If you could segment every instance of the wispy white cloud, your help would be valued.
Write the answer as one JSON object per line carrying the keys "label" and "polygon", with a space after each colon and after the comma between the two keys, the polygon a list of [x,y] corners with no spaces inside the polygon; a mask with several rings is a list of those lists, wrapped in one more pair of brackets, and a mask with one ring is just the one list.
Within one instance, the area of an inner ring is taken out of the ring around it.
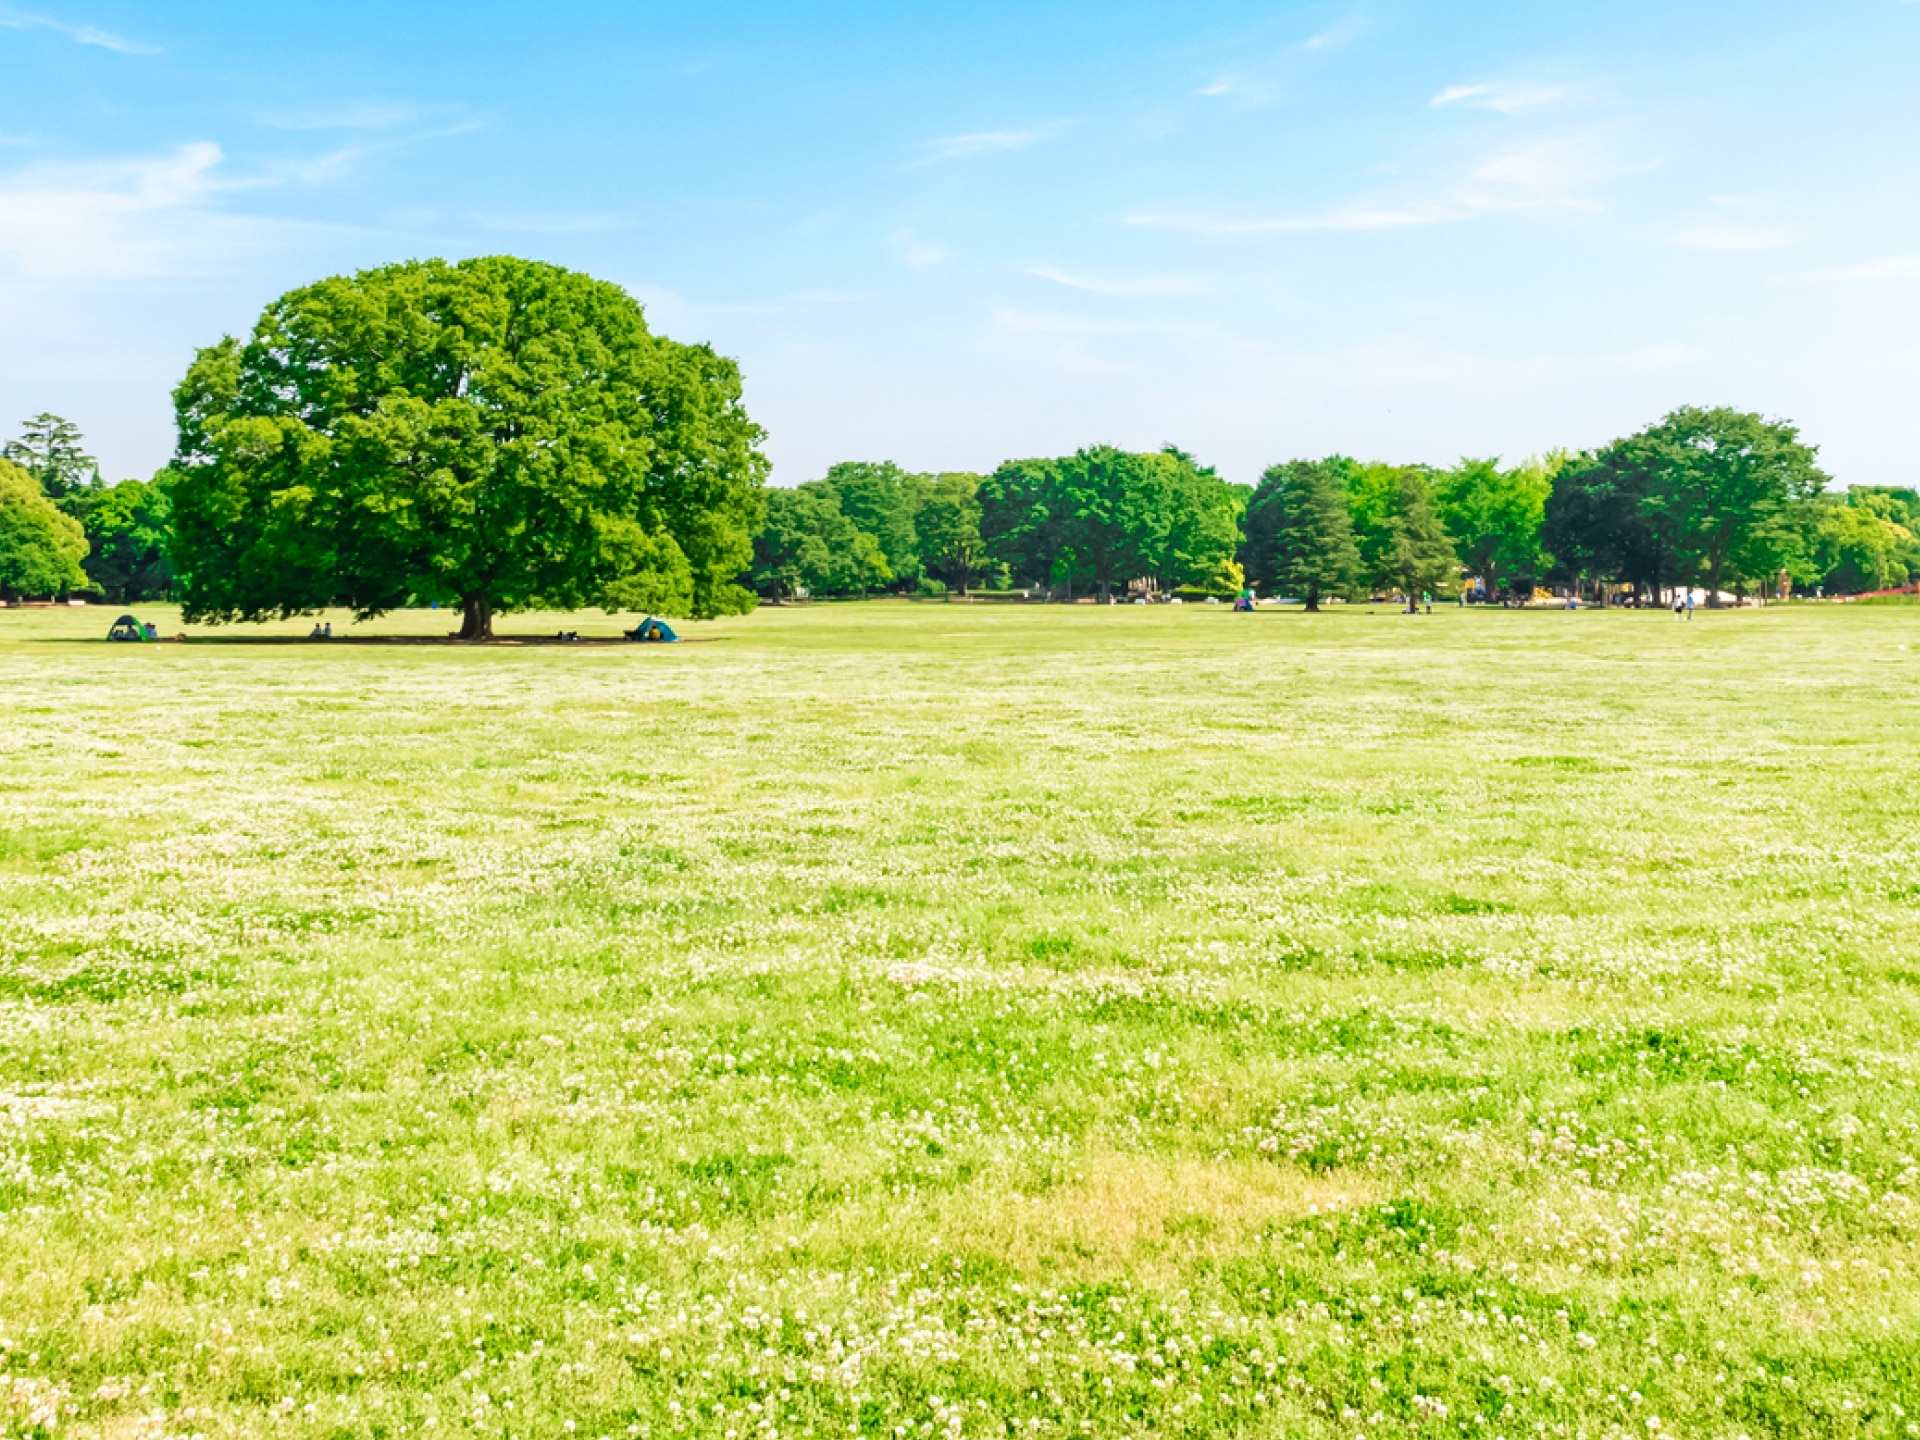
{"label": "wispy white cloud", "polygon": [[993,311],[993,321],[998,328],[1017,334],[1092,337],[1175,337],[1243,347],[1248,341],[1224,324],[1186,312],[1135,313],[1113,316],[1095,316],[1009,307]]}
{"label": "wispy white cloud", "polygon": [[735,319],[807,314],[854,302],[861,297],[852,294],[826,291],[798,291],[776,299],[723,301],[697,299],[670,288],[648,283],[636,283],[627,287],[645,306],[650,316],[676,329],[698,330]]}
{"label": "wispy white cloud", "polygon": [[333,130],[387,130],[410,124],[420,119],[423,113],[421,107],[407,103],[357,101],[313,109],[294,111],[270,112],[259,117],[263,123],[273,128],[297,132]]}
{"label": "wispy white cloud", "polygon": [[281,160],[249,184],[258,185],[291,182],[308,185],[324,184],[348,173],[362,161],[373,155],[402,150],[431,141],[474,132],[482,127],[479,120],[467,120],[439,127],[364,139],[311,156]]}
{"label": "wispy white cloud", "polygon": [[1568,98],[1570,92],[1562,87],[1497,83],[1485,83],[1449,87],[1436,94],[1429,103],[1431,108],[1463,107],[1512,114],[1541,109],[1561,102]]}
{"label": "wispy white cloud", "polygon": [[473,216],[473,221],[487,229],[503,233],[548,236],[604,233],[622,228],[625,223],[619,216],[607,212],[567,213],[517,212],[480,212]]}
{"label": "wispy white cloud", "polygon": [[1782,248],[1804,238],[1799,228],[1772,220],[1769,215],[1779,202],[1771,196],[1750,194],[1717,194],[1709,197],[1706,210],[1673,234],[1673,243],[1682,248],[1715,253],[1755,252]]}
{"label": "wispy white cloud", "polygon": [[1452,190],[1452,201],[1473,214],[1553,210],[1594,214],[1606,207],[1592,192],[1602,184],[1634,168],[1620,165],[1593,135],[1570,135],[1542,141],[1496,155],[1473,167],[1465,181]]}
{"label": "wispy white cloud", "polygon": [[0,7],[0,29],[23,30],[42,30],[60,35],[74,43],[129,55],[147,55],[159,53],[158,47],[145,45],[90,24],[66,22],[49,16],[15,10],[10,7]]}
{"label": "wispy white cloud", "polygon": [[272,174],[237,177],[222,174],[223,152],[217,144],[199,141],[156,156],[35,167],[0,178],[0,277],[167,278],[220,274],[238,256],[281,246],[292,236],[330,228],[258,216],[226,213],[218,203],[225,194],[286,183]]}
{"label": "wispy white cloud", "polygon": [[935,139],[923,144],[917,163],[934,163],[980,155],[1005,152],[1029,147],[1044,137],[1041,132],[1008,130],[972,133]]}
{"label": "wispy white cloud", "polygon": [[1709,218],[1686,226],[1674,235],[1674,243],[1681,248],[1716,253],[1756,252],[1781,248],[1792,244],[1800,238],[1798,231],[1786,226],[1746,223],[1724,218]]}
{"label": "wispy white cloud", "polygon": [[1575,135],[1499,153],[1475,165],[1465,176],[1432,197],[1356,200],[1306,214],[1266,218],[1247,218],[1195,212],[1145,212],[1126,217],[1130,225],[1218,235],[1247,235],[1324,231],[1376,232],[1452,223],[1493,215],[1532,212],[1597,213],[1606,206],[1593,192],[1604,181],[1625,172],[1594,139]]}
{"label": "wispy white cloud", "polygon": [[1302,40],[1293,47],[1295,51],[1303,53],[1314,53],[1337,48],[1350,44],[1366,35],[1372,27],[1370,22],[1363,16],[1352,15]]}
{"label": "wispy white cloud", "polygon": [[1265,218],[1242,218],[1192,211],[1166,211],[1144,212],[1128,216],[1125,223],[1135,226],[1223,236],[1322,231],[1370,232],[1437,224],[1467,218],[1467,211],[1443,205],[1391,206],[1344,205],[1318,212],[1296,216]]}
{"label": "wispy white cloud", "polygon": [[1891,279],[1920,278],[1920,254],[1886,257],[1849,266],[1810,272],[1808,278],[1821,280],[1856,281]]}
{"label": "wispy white cloud", "polygon": [[1197,277],[1182,275],[1155,275],[1132,277],[1097,277],[1072,274],[1048,267],[1029,267],[1028,274],[1067,288],[1102,295],[1139,298],[1187,298],[1201,294],[1205,288]]}
{"label": "wispy white cloud", "polygon": [[942,245],[924,239],[910,229],[904,229],[896,232],[892,238],[904,263],[916,270],[927,269],[942,263],[950,257],[950,251]]}
{"label": "wispy white cloud", "polygon": [[1203,97],[1234,97],[1255,105],[1267,103],[1280,91],[1286,78],[1302,63],[1298,58],[1336,50],[1357,41],[1372,29],[1371,23],[1362,16],[1352,16],[1292,44],[1276,56],[1223,71],[1196,92]]}
{"label": "wispy white cloud", "polygon": [[1023,349],[1036,348],[1039,353],[1048,354],[1059,368],[1072,373],[1094,375],[1118,375],[1130,373],[1135,367],[1111,351],[1138,347],[1139,338],[1152,333],[1164,334],[1169,326],[1018,309],[999,309],[992,317],[997,329],[1019,337]]}

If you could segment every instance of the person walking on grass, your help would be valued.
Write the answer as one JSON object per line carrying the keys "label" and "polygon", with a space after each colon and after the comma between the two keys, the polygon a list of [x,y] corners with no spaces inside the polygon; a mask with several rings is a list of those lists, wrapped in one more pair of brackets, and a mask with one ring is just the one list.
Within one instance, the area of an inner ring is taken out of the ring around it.
{"label": "person walking on grass", "polygon": [[1690,588],[1685,593],[1684,603],[1685,607],[1685,619],[1690,621],[1695,607],[1694,597]]}

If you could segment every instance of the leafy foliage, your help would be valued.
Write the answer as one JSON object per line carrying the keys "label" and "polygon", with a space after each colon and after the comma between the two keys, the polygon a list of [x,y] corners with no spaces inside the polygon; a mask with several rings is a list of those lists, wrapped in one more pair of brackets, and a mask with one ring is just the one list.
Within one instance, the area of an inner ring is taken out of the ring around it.
{"label": "leafy foliage", "polygon": [[1506,582],[1523,581],[1527,590],[1543,565],[1541,534],[1546,502],[1552,486],[1549,464],[1534,462],[1503,470],[1495,459],[1467,460],[1436,477],[1435,494],[1442,522],[1457,544],[1461,562],[1493,590]]}
{"label": "leafy foliage", "polygon": [[151,482],[129,480],[88,492],[79,512],[91,547],[83,565],[92,584],[108,599],[118,603],[167,598],[175,580],[168,550],[171,527],[171,506],[166,487],[173,474],[164,470]]}
{"label": "leafy foliage", "polygon": [[1150,579],[1162,588],[1210,583],[1233,557],[1238,541],[1238,507],[1233,493],[1217,475],[1172,446],[1156,454],[1137,454],[1095,446],[1059,459],[1016,461],[1001,466],[980,485],[981,529],[986,550],[1018,580],[1071,594],[1097,591],[1104,596],[1131,579]]}
{"label": "leafy foliage", "polygon": [[1444,526],[1425,477],[1415,470],[1405,470],[1397,477],[1383,530],[1384,538],[1375,575],[1377,583],[1396,589],[1411,600],[1428,592],[1450,587],[1457,578],[1458,559],[1453,543]]}
{"label": "leafy foliage", "polygon": [[840,512],[856,529],[877,541],[891,579],[911,585],[924,570],[917,524],[932,484],[929,477],[908,473],[892,462],[871,463],[850,462],[833,465],[819,484],[834,496]]}
{"label": "leafy foliage", "polygon": [[1811,527],[1809,578],[1817,578],[1835,594],[1895,588],[1910,583],[1920,575],[1920,500],[1914,491],[1856,486],[1844,497],[1822,497]]}
{"label": "leafy foliage", "polygon": [[1644,504],[1647,474],[1623,463],[1618,454],[1610,451],[1597,455],[1577,455],[1564,462],[1554,474],[1543,514],[1542,542],[1555,558],[1556,570],[1568,578],[1622,581],[1655,592],[1673,572],[1673,557],[1662,535],[1650,524]]}
{"label": "leafy foliage", "polygon": [[1812,499],[1829,480],[1815,463],[1815,451],[1801,442],[1793,425],[1730,409],[1686,407],[1610,448],[1610,463],[1637,480],[1642,512],[1665,549],[1683,565],[1703,574],[1712,604],[1717,604],[1724,584],[1735,579],[1754,579],[1778,561],[1778,550],[1751,545],[1756,536],[1779,524],[1792,504]]}
{"label": "leafy foliage", "polygon": [[1279,593],[1300,596],[1308,611],[1317,611],[1323,597],[1345,594],[1360,577],[1360,557],[1354,541],[1344,471],[1339,461],[1296,461],[1268,469],[1261,482],[1261,523],[1265,546],[1263,574]]}
{"label": "leafy foliage", "polygon": [[47,597],[86,587],[88,579],[80,563],[89,550],[83,527],[50,501],[33,475],[10,461],[0,460],[0,594],[10,597]]}
{"label": "leafy foliage", "polygon": [[881,544],[842,513],[836,491],[822,482],[811,482],[795,489],[770,489],[766,494],[767,516],[754,542],[752,578],[755,589],[776,599],[802,594],[866,593],[893,578]]}
{"label": "leafy foliage", "polygon": [[459,603],[466,638],[488,636],[496,610],[622,602],[640,593],[697,617],[732,611],[752,603],[732,582],[749,560],[767,462],[742,404],[737,367],[705,347],[680,345],[649,334],[639,305],[618,287],[548,265],[494,256],[459,263],[411,262],[322,281],[276,300],[245,344],[231,338],[200,352],[175,395],[179,420],[174,551],[189,616],[219,620],[285,616],[343,603],[364,616],[427,600]]}
{"label": "leafy foliage", "polygon": [[952,471],[934,477],[925,494],[916,522],[921,566],[927,574],[964,594],[970,585],[990,574],[994,568],[982,535],[982,508],[979,498],[981,476]]}
{"label": "leafy foliage", "polygon": [[73,423],[54,414],[44,412],[23,423],[19,437],[0,448],[0,456],[35,477],[45,496],[64,507],[69,498],[101,484],[97,462],[86,452],[80,432]]}

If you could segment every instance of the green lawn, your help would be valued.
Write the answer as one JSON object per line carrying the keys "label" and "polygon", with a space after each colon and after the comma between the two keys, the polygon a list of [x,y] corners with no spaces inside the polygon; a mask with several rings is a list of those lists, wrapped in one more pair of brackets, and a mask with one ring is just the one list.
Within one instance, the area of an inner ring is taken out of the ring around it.
{"label": "green lawn", "polygon": [[[1920,1428],[1920,610],[1806,606],[1731,614],[1290,612],[879,604],[776,611],[682,630],[704,644],[619,648],[305,644],[306,621],[148,647],[100,643],[113,611],[0,611],[0,1431],[160,1436],[983,1436],[1910,1436]],[[599,618],[508,617],[503,632],[614,631]],[[444,633],[446,615],[397,616],[362,631]]]}

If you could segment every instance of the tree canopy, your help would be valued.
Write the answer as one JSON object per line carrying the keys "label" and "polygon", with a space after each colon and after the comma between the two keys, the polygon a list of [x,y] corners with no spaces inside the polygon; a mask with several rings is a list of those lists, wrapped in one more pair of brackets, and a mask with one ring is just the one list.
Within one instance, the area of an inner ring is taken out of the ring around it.
{"label": "tree canopy", "polygon": [[1460,562],[1484,581],[1490,591],[1510,582],[1524,581],[1527,591],[1544,564],[1541,529],[1551,485],[1550,462],[1534,462],[1503,470],[1496,459],[1463,459],[1458,466],[1437,476],[1434,489],[1441,521],[1457,545]]}
{"label": "tree canopy", "polygon": [[971,473],[951,472],[936,476],[928,488],[916,524],[923,568],[929,575],[964,594],[971,584],[990,573],[992,563],[981,532],[982,510],[978,495],[982,477]]}
{"label": "tree canopy", "polygon": [[891,462],[847,462],[833,465],[819,483],[834,496],[841,514],[859,531],[872,537],[879,545],[892,579],[909,584],[918,579],[923,569],[917,524],[931,486],[930,477],[910,473]]}
{"label": "tree canopy", "polygon": [[1904,586],[1920,574],[1920,501],[1913,492],[1856,486],[1847,496],[1825,496],[1816,508],[1802,580],[1817,579],[1841,592],[1875,591]]}
{"label": "tree canopy", "polygon": [[0,459],[0,593],[9,597],[51,597],[86,587],[88,579],[80,563],[89,551],[82,524],[62,512],[45,494],[37,478],[12,462]]}
{"label": "tree canopy", "polygon": [[1814,449],[1801,443],[1793,425],[1730,409],[1686,407],[1671,413],[1660,422],[1608,448],[1607,463],[1635,480],[1643,514],[1666,552],[1704,572],[1710,605],[1718,605],[1723,585],[1730,580],[1763,578],[1754,565],[1769,566],[1780,558],[1776,547],[1761,547],[1758,557],[1744,554],[1757,533],[1776,526],[1791,505],[1813,499],[1829,480],[1816,466]]}
{"label": "tree canopy", "polygon": [[1543,513],[1541,541],[1554,558],[1555,571],[1578,584],[1588,579],[1625,582],[1656,593],[1672,575],[1675,561],[1661,534],[1650,524],[1643,504],[1648,476],[1610,449],[1598,455],[1580,454],[1568,458],[1556,469]]}
{"label": "tree canopy", "polygon": [[1427,592],[1447,587],[1455,580],[1459,563],[1455,548],[1441,520],[1425,475],[1411,469],[1402,471],[1395,481],[1384,527],[1384,540],[1377,563],[1376,580],[1382,585],[1399,590],[1411,602]]}
{"label": "tree canopy", "polygon": [[152,482],[129,480],[93,491],[80,514],[91,547],[83,566],[92,585],[110,600],[119,603],[164,598],[171,593],[173,574],[168,549],[171,524],[171,506],[166,486],[172,474],[164,469]]}
{"label": "tree canopy", "polygon": [[1318,611],[1322,598],[1344,594],[1359,579],[1360,559],[1355,543],[1342,468],[1331,462],[1296,461],[1268,468],[1260,488],[1266,492],[1262,526],[1267,548],[1262,558],[1265,575],[1280,594],[1298,595],[1308,611]]}
{"label": "tree canopy", "polygon": [[668,614],[715,615],[752,604],[733,580],[749,565],[766,470],[760,430],[746,417],[736,365],[703,346],[681,345],[649,333],[639,304],[619,287],[553,266],[504,256],[458,262],[405,262],[296,289],[268,307],[246,343],[230,338],[199,352],[175,396],[179,427],[173,553],[188,618],[223,620],[286,616],[344,603],[364,617],[427,600],[459,605],[465,639],[488,637],[496,611],[643,602]]}
{"label": "tree canopy", "polygon": [[1706,582],[1710,604],[1719,604],[1722,591],[1755,583],[1767,588],[1781,570],[1804,580],[1821,575],[1820,507],[1814,503],[1829,480],[1792,425],[1736,410],[1687,407],[1593,455],[1567,457],[1555,468],[1543,516],[1542,540],[1563,576],[1621,579],[1656,593],[1675,583]]}
{"label": "tree canopy", "polygon": [[69,497],[101,484],[97,461],[86,451],[78,426],[59,416],[44,412],[22,423],[20,435],[0,448],[0,456],[34,477],[46,497],[65,509]]}
{"label": "tree canopy", "polygon": [[1061,458],[1010,461],[980,484],[981,532],[987,551],[1021,581],[1066,592],[1110,594],[1115,586],[1138,578],[1166,588],[1210,583],[1232,560],[1239,538],[1239,506],[1231,489],[1211,470],[1174,447],[1143,455],[1098,445]]}
{"label": "tree canopy", "polygon": [[755,588],[775,599],[802,594],[865,593],[893,578],[879,541],[855,525],[842,511],[836,491],[817,480],[793,489],[769,489],[766,493],[766,517],[754,541],[752,580]]}
{"label": "tree canopy", "polygon": [[[1018,584],[1060,598],[1198,587],[1220,595],[1249,582],[1312,608],[1363,583],[1412,595],[1451,587],[1462,565],[1496,590],[1527,592],[1544,575],[1605,600],[1622,584],[1651,597],[1681,583],[1747,595],[1784,581],[1851,594],[1920,580],[1920,492],[1882,486],[1834,492],[1793,425],[1730,409],[1685,408],[1594,453],[1556,452],[1512,466],[1469,457],[1446,469],[1328,457],[1269,466],[1257,486],[1230,485],[1186,451],[1131,452],[1108,446],[1002,464],[989,475],[913,472],[891,461],[840,462],[798,489],[766,490],[767,467],[731,361],[650,334],[639,306],[620,289],[552,266],[500,258],[402,264],[323,281],[275,301],[244,343],[230,338],[199,353],[175,396],[180,438],[175,463],[151,480],[104,485],[77,426],[53,414],[37,415],[3,451],[20,459],[8,488],[6,588],[17,594],[91,590],[122,603],[178,594],[188,619],[251,619],[347,605],[363,616],[426,601],[460,607],[462,636],[488,636],[497,611],[590,605],[701,617],[749,608],[753,589],[774,598]],[[82,574],[72,572],[74,520],[85,528]]]}

